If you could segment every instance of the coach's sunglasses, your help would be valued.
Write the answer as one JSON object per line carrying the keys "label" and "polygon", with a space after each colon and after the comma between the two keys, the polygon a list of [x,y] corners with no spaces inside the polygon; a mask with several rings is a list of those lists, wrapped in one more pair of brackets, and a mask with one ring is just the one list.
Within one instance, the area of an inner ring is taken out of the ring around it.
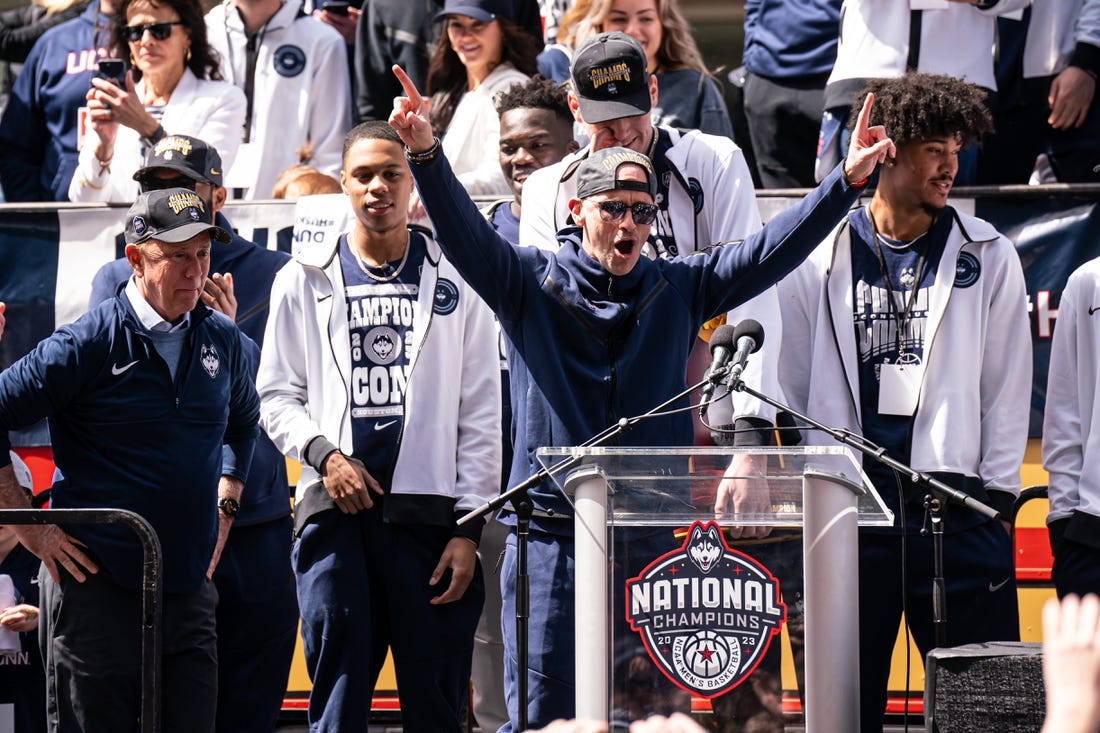
{"label": "coach's sunglasses", "polygon": [[161,22],[138,25],[126,26],[124,29],[125,36],[129,42],[135,43],[141,41],[146,31],[149,31],[153,39],[160,41],[168,39],[172,33],[172,26],[183,26],[184,23],[178,21],[174,22]]}
{"label": "coach's sunglasses", "polygon": [[619,200],[598,201],[601,218],[604,222],[616,223],[622,220],[629,208],[636,225],[643,226],[651,224],[654,220],[658,210],[657,205],[638,202],[631,205]]}

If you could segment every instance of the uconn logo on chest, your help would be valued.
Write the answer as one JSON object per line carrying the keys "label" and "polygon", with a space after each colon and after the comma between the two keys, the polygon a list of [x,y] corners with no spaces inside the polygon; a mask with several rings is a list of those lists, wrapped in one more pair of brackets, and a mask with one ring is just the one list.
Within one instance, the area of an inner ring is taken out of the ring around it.
{"label": "uconn logo on chest", "polygon": [[780,600],[779,581],[758,561],[728,547],[716,522],[694,522],[683,546],[654,560],[640,575],[626,581],[627,616],[631,629],[639,634],[649,656],[671,682],[687,691],[711,699],[737,686],[753,672],[786,619],[786,606]]}

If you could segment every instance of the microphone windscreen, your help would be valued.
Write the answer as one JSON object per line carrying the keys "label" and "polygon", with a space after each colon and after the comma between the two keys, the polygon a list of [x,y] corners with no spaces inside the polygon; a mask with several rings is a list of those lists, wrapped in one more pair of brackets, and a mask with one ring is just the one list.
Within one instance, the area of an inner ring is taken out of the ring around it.
{"label": "microphone windscreen", "polygon": [[[751,353],[754,353],[760,349],[764,341],[764,330],[761,324],[757,321],[753,319],[745,319],[738,323],[734,329],[733,340],[735,344],[742,337],[747,336],[753,339],[755,345]],[[719,329],[714,333],[717,335]]]}
{"label": "microphone windscreen", "polygon": [[709,341],[709,350],[713,354],[717,348],[722,347],[726,348],[731,352],[735,350],[736,338],[736,328],[728,324],[723,324],[714,330]]}

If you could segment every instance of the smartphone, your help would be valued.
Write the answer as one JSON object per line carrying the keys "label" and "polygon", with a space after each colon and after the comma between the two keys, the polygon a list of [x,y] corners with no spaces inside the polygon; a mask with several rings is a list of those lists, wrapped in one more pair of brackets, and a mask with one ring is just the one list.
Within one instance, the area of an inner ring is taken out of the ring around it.
{"label": "smartphone", "polygon": [[342,0],[325,0],[322,4],[322,9],[330,13],[343,16],[347,16],[350,3]]}
{"label": "smartphone", "polygon": [[115,58],[106,58],[98,60],[98,70],[93,76],[97,78],[105,79],[120,88],[125,88],[125,78],[126,70],[124,60]]}

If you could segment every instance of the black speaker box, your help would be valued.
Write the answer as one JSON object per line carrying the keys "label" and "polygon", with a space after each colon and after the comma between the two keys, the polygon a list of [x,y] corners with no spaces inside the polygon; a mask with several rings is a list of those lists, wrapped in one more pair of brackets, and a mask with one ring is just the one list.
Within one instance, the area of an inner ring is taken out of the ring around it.
{"label": "black speaker box", "polygon": [[924,700],[926,731],[930,733],[1035,733],[1042,728],[1045,707],[1041,660],[1041,644],[1024,642],[992,642],[931,650],[927,658]]}

